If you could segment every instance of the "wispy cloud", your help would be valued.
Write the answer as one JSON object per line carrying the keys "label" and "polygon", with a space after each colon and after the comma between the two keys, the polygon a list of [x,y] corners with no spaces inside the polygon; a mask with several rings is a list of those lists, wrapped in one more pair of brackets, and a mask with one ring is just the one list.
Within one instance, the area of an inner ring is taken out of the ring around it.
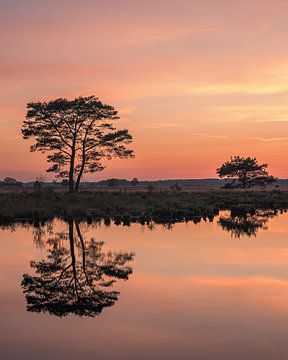
{"label": "wispy cloud", "polygon": [[271,120],[271,119],[250,120],[247,122],[260,123],[287,123],[288,125],[288,117],[285,115],[282,116],[284,117],[278,117]]}
{"label": "wispy cloud", "polygon": [[142,129],[157,129],[173,127],[178,127],[182,126],[182,124],[176,123],[169,123],[159,122],[157,123],[153,123],[142,126]]}
{"label": "wispy cloud", "polygon": [[284,87],[281,85],[254,84],[252,85],[243,84],[212,84],[208,86],[196,86],[187,88],[187,92],[192,95],[221,95],[225,94],[254,95],[264,95],[283,94],[287,94],[287,88],[282,88]]}
{"label": "wispy cloud", "polygon": [[288,139],[288,137],[277,137],[269,138],[255,137],[251,137],[251,139],[252,139],[264,142],[272,142],[283,141],[287,141]]}
{"label": "wispy cloud", "polygon": [[220,134],[206,133],[194,133],[190,135],[195,136],[197,136],[209,138],[216,138],[225,139],[229,138],[229,136]]}
{"label": "wispy cloud", "polygon": [[119,110],[119,114],[122,115],[130,114],[134,112],[135,110],[135,106],[130,106],[132,107],[120,108]]}

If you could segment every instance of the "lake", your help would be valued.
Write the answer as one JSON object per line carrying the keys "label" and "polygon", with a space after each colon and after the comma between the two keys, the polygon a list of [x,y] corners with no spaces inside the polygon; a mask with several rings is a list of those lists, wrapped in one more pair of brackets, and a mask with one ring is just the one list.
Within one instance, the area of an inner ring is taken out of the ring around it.
{"label": "lake", "polygon": [[260,212],[245,216],[230,216],[229,212],[222,212],[212,221],[206,220],[170,225],[148,225],[132,224],[128,226],[106,225],[100,222],[92,224],[72,221],[68,223],[57,220],[39,227],[22,224],[1,228],[0,245],[0,346],[1,360],[32,359],[86,359],[121,359],[126,360],[161,359],[230,359],[288,359],[287,335],[288,331],[288,213]]}

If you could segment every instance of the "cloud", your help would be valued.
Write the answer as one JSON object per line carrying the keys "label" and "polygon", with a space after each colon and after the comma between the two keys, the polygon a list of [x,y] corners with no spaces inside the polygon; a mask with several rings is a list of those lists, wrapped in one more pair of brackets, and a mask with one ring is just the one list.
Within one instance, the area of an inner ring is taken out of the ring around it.
{"label": "cloud", "polygon": [[211,95],[232,94],[255,95],[264,95],[283,94],[287,95],[288,88],[283,88],[283,85],[271,84],[253,84],[249,85],[245,84],[213,84],[205,86],[196,86],[187,89],[187,93],[194,95]]}
{"label": "cloud", "polygon": [[270,124],[268,123],[274,124],[278,123],[279,124],[283,124],[287,123],[288,125],[288,119],[287,115],[283,114],[283,116],[277,116],[277,118],[272,119],[272,120],[268,118],[266,119],[261,119],[257,120],[257,119],[247,121],[250,122],[259,123],[263,123]]}
{"label": "cloud", "polygon": [[173,123],[157,122],[159,123],[155,123],[147,124],[140,127],[143,129],[158,129],[165,128],[176,127],[180,127],[183,125],[179,123]]}
{"label": "cloud", "polygon": [[206,133],[193,133],[190,135],[195,136],[199,136],[209,138],[214,138],[225,139],[229,138],[229,136],[220,134]]}
{"label": "cloud", "polygon": [[251,137],[251,139],[252,139],[264,142],[271,142],[286,141],[288,140],[288,137],[277,137],[269,138],[255,137]]}
{"label": "cloud", "polygon": [[125,115],[133,113],[135,110],[135,106],[130,106],[132,107],[127,107],[119,108],[118,112],[119,112],[120,115]]}

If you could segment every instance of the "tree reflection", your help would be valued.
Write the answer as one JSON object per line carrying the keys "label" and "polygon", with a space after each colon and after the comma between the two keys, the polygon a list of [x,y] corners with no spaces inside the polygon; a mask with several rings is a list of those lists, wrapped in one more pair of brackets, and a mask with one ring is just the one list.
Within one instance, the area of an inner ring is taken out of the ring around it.
{"label": "tree reflection", "polygon": [[27,305],[27,310],[33,312],[45,312],[62,317],[72,313],[79,316],[89,316],[93,317],[101,313],[102,309],[113,305],[118,299],[119,292],[111,289],[112,286],[117,279],[122,279],[127,280],[132,271],[131,267],[126,264],[134,259],[134,253],[110,252],[103,252],[103,248],[104,242],[96,242],[93,238],[85,242],[80,229],[79,223],[69,220],[69,233],[58,233],[47,240],[48,250],[47,259],[39,261],[31,261],[30,265],[35,270],[35,275],[23,274],[22,287],[26,297]]}
{"label": "tree reflection", "polygon": [[269,219],[277,215],[277,211],[256,210],[252,213],[236,214],[232,212],[230,216],[224,216],[220,217],[218,223],[224,231],[230,232],[232,238],[239,238],[245,235],[250,237],[252,236],[256,236],[259,229],[267,229],[267,223]]}

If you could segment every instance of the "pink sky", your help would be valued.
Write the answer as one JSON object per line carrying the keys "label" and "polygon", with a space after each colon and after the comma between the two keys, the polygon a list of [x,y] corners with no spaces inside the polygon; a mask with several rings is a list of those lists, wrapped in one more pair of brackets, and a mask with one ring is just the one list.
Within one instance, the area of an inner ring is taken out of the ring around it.
{"label": "pink sky", "polygon": [[0,123],[1,129],[0,152],[0,178],[11,175],[23,180],[33,180],[37,175],[44,174],[47,166],[44,155],[29,152],[29,144],[21,139],[20,130],[28,101],[47,100],[59,97],[74,97],[94,94],[105,102],[115,106],[121,116],[117,127],[127,127],[134,137],[135,160],[110,161],[103,172],[87,178],[96,180],[111,177],[138,178],[145,179],[172,178],[215,177],[215,169],[232,155],[243,155],[256,156],[260,162],[267,162],[272,174],[281,177],[288,177],[286,156],[288,149],[288,50],[286,43],[288,32],[288,2],[284,0],[229,0],[177,0],[147,0],[65,1],[0,0],[0,41],[1,45],[0,68]]}

